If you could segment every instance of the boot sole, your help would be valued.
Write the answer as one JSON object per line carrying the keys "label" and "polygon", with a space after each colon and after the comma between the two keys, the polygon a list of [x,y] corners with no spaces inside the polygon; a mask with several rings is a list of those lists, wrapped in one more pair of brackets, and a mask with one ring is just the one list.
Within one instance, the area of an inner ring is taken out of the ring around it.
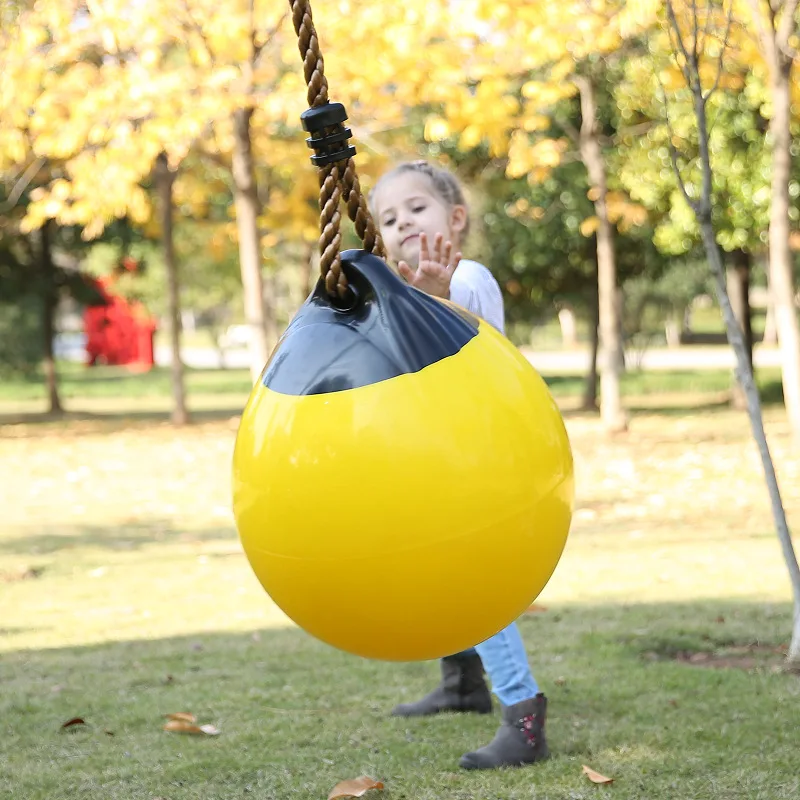
{"label": "boot sole", "polygon": [[394,709],[389,716],[396,717],[401,717],[408,718],[417,717],[436,716],[442,714],[449,714],[472,713],[483,715],[493,714],[493,708],[484,709],[468,708],[443,708],[443,709],[421,712],[412,712]]}
{"label": "boot sole", "polygon": [[513,768],[515,769],[536,764],[549,758],[551,754],[547,751],[541,754],[537,754],[533,760],[529,761],[523,761],[498,764],[489,764],[485,765],[473,762],[468,760],[468,755],[462,756],[459,762],[459,766],[463,769],[472,771],[498,769]]}

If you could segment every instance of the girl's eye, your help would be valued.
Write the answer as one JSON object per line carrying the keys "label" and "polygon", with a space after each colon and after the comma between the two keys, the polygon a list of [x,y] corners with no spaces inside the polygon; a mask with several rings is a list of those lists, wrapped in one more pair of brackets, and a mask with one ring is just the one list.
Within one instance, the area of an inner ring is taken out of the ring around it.
{"label": "girl's eye", "polygon": [[389,218],[384,220],[382,224],[386,227],[390,226],[394,224],[395,220],[394,218]]}
{"label": "girl's eye", "polygon": [[423,204],[422,206],[418,206],[413,208],[412,211],[415,213],[420,213],[425,210],[426,207]]}

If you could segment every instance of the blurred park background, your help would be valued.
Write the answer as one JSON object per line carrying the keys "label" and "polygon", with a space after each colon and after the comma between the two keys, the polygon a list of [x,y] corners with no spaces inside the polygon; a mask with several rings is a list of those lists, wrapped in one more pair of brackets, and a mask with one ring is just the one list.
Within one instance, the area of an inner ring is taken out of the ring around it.
{"label": "blurred park background", "polygon": [[[317,179],[298,119],[308,103],[290,11],[278,2],[25,3],[5,0],[3,7],[0,241],[0,369],[45,389],[5,389],[6,395],[41,397],[45,410],[80,409],[73,380],[81,373],[94,385],[104,370],[80,372],[67,364],[130,362],[140,370],[168,367],[177,349],[188,369],[228,368],[257,374],[274,342],[317,279]],[[585,375],[583,407],[597,404],[597,359],[613,392],[620,374],[646,367],[727,371],[733,364],[693,214],[682,197],[670,158],[672,145],[690,189],[698,175],[697,124],[664,21],[663,2],[568,4],[543,16],[537,3],[481,3],[357,7],[347,2],[325,3],[316,11],[333,99],[346,105],[358,150],[358,170],[367,192],[380,172],[401,159],[427,157],[453,168],[468,188],[474,227],[466,254],[489,264],[505,292],[510,337],[545,371]],[[718,90],[709,101],[716,237],[724,252],[734,308],[762,367],[781,372],[793,427],[800,426],[800,364],[797,313],[798,216],[797,73],[773,64],[766,25],[782,36],[765,4],[740,3],[723,47],[725,9],[712,5],[700,68],[709,80],[725,50]],[[130,324],[112,343],[87,342],[88,303],[99,318],[110,294]],[[187,391],[175,391],[175,404],[192,403],[191,378]],[[347,228],[345,246],[359,244]]]}
{"label": "blurred park background", "polygon": [[[272,347],[318,278],[318,179],[298,120],[308,101],[289,3],[268,0],[0,0],[0,672],[0,772],[13,797],[198,797],[324,797],[336,780],[365,772],[386,779],[394,798],[531,798],[530,775],[457,776],[451,762],[492,731],[478,720],[445,720],[414,727],[384,718],[393,702],[430,688],[431,665],[372,665],[330,651],[292,628],[259,589],[242,555],[230,513],[229,464],[238,416]],[[504,292],[509,336],[544,376],[563,411],[575,451],[579,488],[573,533],[556,575],[522,625],[535,673],[550,695],[553,760],[536,772],[543,797],[595,797],[579,767],[586,763],[613,777],[619,798],[786,798],[798,796],[796,710],[800,685],[784,668],[791,630],[791,591],[696,218],[682,195],[675,164],[690,194],[700,191],[699,131],[678,48],[659,0],[465,0],[453,2],[319,0],[313,7],[332,99],[347,107],[364,191],[399,160],[427,158],[453,169],[468,190],[473,228],[464,254],[488,264]],[[697,71],[707,87],[715,238],[725,258],[727,290],[751,355],[789,524],[800,525],[800,95],[798,3],[791,0],[676,3],[677,23],[697,47]],[[223,727],[213,742],[171,738],[160,729],[163,713],[193,710]],[[333,576],[366,592],[364,576]],[[78,715],[87,722],[59,734],[59,724]],[[360,246],[348,222],[343,246]]]}

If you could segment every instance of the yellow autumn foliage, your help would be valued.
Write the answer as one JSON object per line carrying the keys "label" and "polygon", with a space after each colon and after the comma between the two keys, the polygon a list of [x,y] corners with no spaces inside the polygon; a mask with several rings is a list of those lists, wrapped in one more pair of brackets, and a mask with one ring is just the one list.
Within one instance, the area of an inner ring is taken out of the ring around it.
{"label": "yellow autumn foliage", "polygon": [[[248,0],[40,0],[24,8],[17,24],[0,31],[0,169],[20,171],[38,159],[60,164],[59,172],[28,207],[27,229],[38,226],[48,217],[85,227],[85,236],[96,235],[116,215],[146,221],[152,211],[144,188],[158,152],[166,151],[174,167],[194,150],[230,167],[233,144],[232,114],[236,108],[253,108],[253,150],[269,181],[262,223],[282,237],[308,241],[316,237],[316,177],[298,120],[307,103],[301,60],[287,4],[268,0]],[[658,0],[469,0],[451,3],[332,0],[314,3],[314,18],[323,52],[331,99],[345,103],[359,152],[358,163],[366,187],[389,161],[402,156],[412,122],[420,119],[427,141],[451,140],[464,150],[485,144],[491,157],[507,160],[507,175],[543,181],[573,146],[551,132],[551,109],[577,92],[575,77],[592,63],[621,54],[629,41],[645,38],[654,57],[670,51],[662,26],[664,4]],[[757,45],[746,32],[755,25],[748,0],[735,0],[733,42],[722,87],[738,89],[748,69],[767,75]],[[175,188],[187,213],[203,215],[208,187],[183,175]],[[659,71],[667,93],[681,89],[682,76],[674,66]],[[617,217],[621,225],[641,212],[628,208]],[[717,64],[709,57],[701,65],[705,80]],[[675,0],[676,13],[685,13],[691,0]],[[794,96],[800,104],[800,82],[795,81]]]}

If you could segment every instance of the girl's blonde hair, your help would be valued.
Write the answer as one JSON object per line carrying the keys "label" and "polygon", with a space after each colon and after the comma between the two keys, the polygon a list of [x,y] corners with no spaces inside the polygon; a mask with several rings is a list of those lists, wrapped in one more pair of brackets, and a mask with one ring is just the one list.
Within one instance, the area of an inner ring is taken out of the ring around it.
{"label": "girl's blonde hair", "polygon": [[[449,171],[424,160],[417,160],[413,161],[402,162],[383,175],[376,183],[369,195],[369,201],[370,209],[374,217],[378,216],[374,201],[377,190],[381,184],[398,175],[409,172],[422,174],[429,178],[433,191],[449,208],[460,205],[465,207],[468,213],[468,207],[463,189],[457,178]],[[461,241],[466,240],[469,230],[469,213],[467,217],[464,229],[461,234]]]}

